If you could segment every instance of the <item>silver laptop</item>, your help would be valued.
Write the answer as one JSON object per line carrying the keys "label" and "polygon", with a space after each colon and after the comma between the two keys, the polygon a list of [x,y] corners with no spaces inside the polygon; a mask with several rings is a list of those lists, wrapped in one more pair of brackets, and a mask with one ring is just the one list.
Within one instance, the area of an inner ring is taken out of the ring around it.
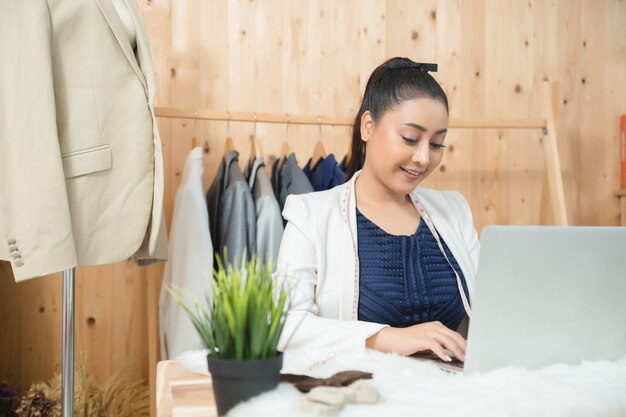
{"label": "silver laptop", "polygon": [[469,327],[465,364],[440,362],[442,369],[471,373],[487,371],[506,366],[517,366],[532,369],[556,363],[579,364],[584,360],[616,360],[626,355],[626,227],[487,226],[482,230],[481,247],[474,297],[471,301],[473,312]]}

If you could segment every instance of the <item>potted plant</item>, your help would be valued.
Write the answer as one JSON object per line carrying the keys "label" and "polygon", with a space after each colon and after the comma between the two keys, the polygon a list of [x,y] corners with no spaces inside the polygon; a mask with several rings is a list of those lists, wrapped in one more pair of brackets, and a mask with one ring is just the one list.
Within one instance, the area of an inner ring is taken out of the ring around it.
{"label": "potted plant", "polygon": [[272,279],[272,266],[253,257],[250,261],[242,261],[241,266],[223,265],[219,256],[217,260],[218,268],[214,272],[214,280],[212,284],[213,304],[207,309],[194,294],[184,289],[172,286],[167,289],[190,318],[208,352],[208,368],[212,376],[214,392],[219,415],[224,415],[238,403],[278,386],[283,357],[277,350],[278,341],[283,328],[288,309],[288,292],[285,287]]}

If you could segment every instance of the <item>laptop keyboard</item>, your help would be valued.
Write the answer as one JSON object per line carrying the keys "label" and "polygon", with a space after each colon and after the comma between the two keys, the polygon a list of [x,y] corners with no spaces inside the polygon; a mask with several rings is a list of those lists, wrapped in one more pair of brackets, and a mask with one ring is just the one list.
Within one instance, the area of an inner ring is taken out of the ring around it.
{"label": "laptop keyboard", "polygon": [[452,361],[450,362],[445,361],[439,358],[436,354],[429,352],[427,353],[419,352],[409,356],[411,357],[419,359],[432,361],[438,363],[449,365],[453,365],[456,368],[463,369],[465,363],[452,356]]}

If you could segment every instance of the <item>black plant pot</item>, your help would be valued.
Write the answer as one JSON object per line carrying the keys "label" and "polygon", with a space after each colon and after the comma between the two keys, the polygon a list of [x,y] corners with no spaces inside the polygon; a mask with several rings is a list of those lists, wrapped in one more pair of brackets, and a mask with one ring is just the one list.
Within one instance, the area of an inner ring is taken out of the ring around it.
{"label": "black plant pot", "polygon": [[264,392],[272,390],[278,385],[283,361],[283,354],[279,352],[277,356],[258,360],[234,360],[212,359],[209,355],[207,358],[209,371],[212,377],[213,388],[219,416],[223,416],[238,403],[244,401]]}

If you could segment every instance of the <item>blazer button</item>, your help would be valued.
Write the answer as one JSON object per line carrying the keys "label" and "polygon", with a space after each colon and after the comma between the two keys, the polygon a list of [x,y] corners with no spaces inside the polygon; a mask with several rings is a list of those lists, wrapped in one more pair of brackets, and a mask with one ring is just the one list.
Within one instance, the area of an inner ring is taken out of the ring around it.
{"label": "blazer button", "polygon": [[20,259],[18,259],[14,261],[14,264],[16,267],[20,267],[24,265],[24,262]]}
{"label": "blazer button", "polygon": [[16,252],[12,252],[11,255],[14,259],[19,259],[21,258],[21,254],[19,252],[15,251]]}
{"label": "blazer button", "polygon": [[15,238],[8,238],[7,242],[9,245],[13,245],[17,243],[16,242]]}
{"label": "blazer button", "polygon": [[18,251],[18,247],[16,245],[12,244],[10,244],[8,250],[9,248],[9,252],[13,252]]}

